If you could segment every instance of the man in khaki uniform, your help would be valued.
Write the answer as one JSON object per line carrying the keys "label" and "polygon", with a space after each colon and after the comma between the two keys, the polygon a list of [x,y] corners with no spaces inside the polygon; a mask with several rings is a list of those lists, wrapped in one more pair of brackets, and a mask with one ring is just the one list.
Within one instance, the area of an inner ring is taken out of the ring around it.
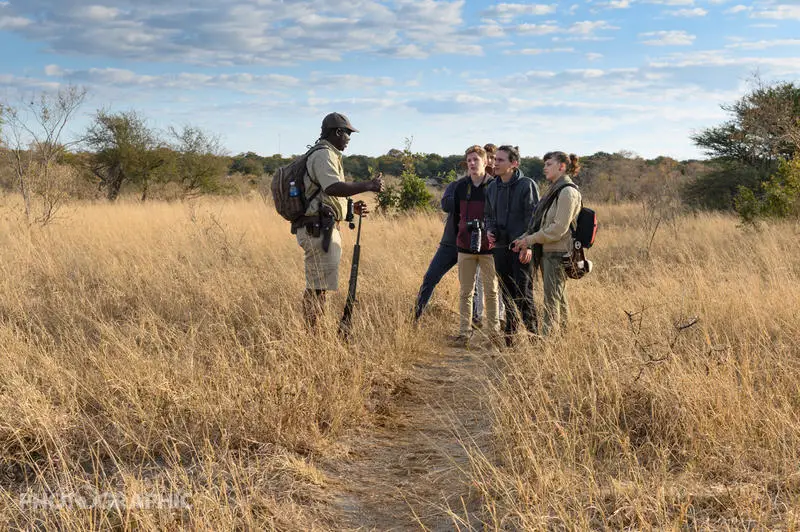
{"label": "man in khaki uniform", "polygon": [[[325,308],[325,297],[327,290],[338,290],[339,267],[342,251],[338,225],[343,219],[345,210],[341,198],[369,191],[380,192],[383,187],[381,175],[367,182],[346,183],[342,162],[342,153],[349,143],[351,134],[358,131],[351,124],[347,117],[339,113],[330,113],[322,120],[321,135],[315,146],[321,146],[308,156],[305,183],[306,197],[312,198],[304,217],[292,224],[292,230],[305,254],[305,268],[306,288],[303,298],[303,310],[306,321],[310,327],[314,327]],[[354,204],[355,214],[367,214],[366,203],[359,201]]]}

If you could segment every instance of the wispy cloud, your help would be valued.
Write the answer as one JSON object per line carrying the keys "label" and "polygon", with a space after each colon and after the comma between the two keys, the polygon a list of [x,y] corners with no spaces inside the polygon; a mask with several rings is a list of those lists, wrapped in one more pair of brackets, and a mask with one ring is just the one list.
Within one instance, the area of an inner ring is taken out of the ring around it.
{"label": "wispy cloud", "polygon": [[631,0],[608,0],[610,1],[599,2],[594,6],[598,8],[613,9],[626,9],[630,8],[631,4]]}
{"label": "wispy cloud", "polygon": [[737,14],[743,12],[750,11],[753,7],[745,5],[739,4],[738,4],[724,11],[725,14]]}
{"label": "wispy cloud", "polygon": [[519,24],[514,29],[515,32],[523,35],[545,35],[557,33],[564,30],[557,25],[553,24]]}
{"label": "wispy cloud", "polygon": [[690,8],[674,10],[669,10],[665,12],[666,14],[678,17],[702,17],[708,14],[708,10],[698,7],[694,8]]}
{"label": "wispy cloud", "polygon": [[546,49],[534,48],[527,48],[516,50],[508,50],[502,53],[505,55],[538,55],[554,53],[571,53],[575,52],[575,49],[570,47],[566,47],[564,48],[550,48]]}
{"label": "wispy cloud", "polygon": [[557,4],[533,4],[511,3],[501,3],[491,7],[483,12],[484,16],[494,18],[506,23],[511,22],[514,18],[522,16],[538,16],[551,14],[556,12]]}
{"label": "wispy cloud", "polygon": [[609,36],[601,36],[597,34],[598,32],[619,30],[621,27],[615,26],[604,20],[598,20],[594,21],[581,21],[571,24],[563,36],[554,37],[553,41],[589,41],[610,40]]}
{"label": "wispy cloud", "polygon": [[32,20],[23,17],[5,16],[0,16],[0,30],[20,30],[32,26],[33,22]]}
{"label": "wispy cloud", "polygon": [[695,0],[648,0],[647,3],[654,4],[674,6],[691,6],[695,4]]}
{"label": "wispy cloud", "polygon": [[346,54],[367,53],[421,58],[437,54],[458,54],[473,55],[482,53],[476,37],[462,33],[465,26],[463,18],[464,0],[362,0],[358,2],[303,0],[289,2],[238,0],[220,3],[216,0],[176,0],[168,2],[135,4],[120,0],[103,5],[49,0],[27,0],[23,3],[7,4],[4,10],[11,13],[0,18],[0,29],[18,31],[28,38],[47,43],[52,51],[143,61],[162,61],[221,66],[244,64],[290,65],[315,60],[341,60]]}
{"label": "wispy cloud", "polygon": [[754,18],[762,18],[782,20],[800,20],[800,5],[794,4],[781,4],[765,8],[753,10],[750,16]]}
{"label": "wispy cloud", "polygon": [[696,37],[682,30],[671,30],[667,31],[660,31],[641,33],[638,36],[643,44],[654,46],[687,46],[692,45]]}
{"label": "wispy cloud", "polygon": [[750,74],[755,66],[771,76],[800,76],[800,57],[764,57],[735,55],[729,50],[705,50],[699,51],[670,54],[650,62],[648,66],[658,69],[678,69],[698,67],[739,67],[737,71],[744,75]]}
{"label": "wispy cloud", "polygon": [[726,45],[726,48],[735,48],[747,50],[762,50],[775,47],[788,46],[800,46],[800,39],[776,39],[772,40],[748,41],[737,42]]}

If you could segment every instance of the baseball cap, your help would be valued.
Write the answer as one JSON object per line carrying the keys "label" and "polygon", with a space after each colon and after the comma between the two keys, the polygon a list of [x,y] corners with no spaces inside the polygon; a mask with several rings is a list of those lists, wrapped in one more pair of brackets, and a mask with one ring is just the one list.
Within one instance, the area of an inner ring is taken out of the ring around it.
{"label": "baseball cap", "polygon": [[340,113],[334,112],[325,116],[322,122],[322,130],[339,128],[346,129],[352,132],[358,132],[357,128],[354,128],[346,116]]}

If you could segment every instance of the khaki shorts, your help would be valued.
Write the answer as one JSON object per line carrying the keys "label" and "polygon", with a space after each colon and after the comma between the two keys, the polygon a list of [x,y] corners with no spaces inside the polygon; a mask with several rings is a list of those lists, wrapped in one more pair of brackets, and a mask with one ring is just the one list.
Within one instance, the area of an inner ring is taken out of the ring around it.
{"label": "khaki shorts", "polygon": [[296,238],[298,243],[305,252],[305,268],[306,288],[316,290],[338,290],[339,267],[342,253],[340,230],[333,228],[330,245],[327,253],[322,250],[322,236],[315,238],[308,234],[304,226],[297,230]]}

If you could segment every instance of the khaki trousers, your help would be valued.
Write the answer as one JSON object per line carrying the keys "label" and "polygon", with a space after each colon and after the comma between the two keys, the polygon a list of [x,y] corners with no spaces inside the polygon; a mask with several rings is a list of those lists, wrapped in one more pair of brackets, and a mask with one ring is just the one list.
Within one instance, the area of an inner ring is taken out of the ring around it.
{"label": "khaki trousers", "polygon": [[484,292],[487,323],[490,332],[495,332],[499,330],[498,309],[498,286],[495,271],[494,259],[492,254],[473,254],[458,252],[458,271],[460,287],[459,296],[460,323],[459,335],[468,336],[471,331],[473,304],[473,296],[476,280],[476,271],[480,264],[480,275]]}
{"label": "khaki trousers", "polygon": [[328,252],[323,251],[322,246],[323,236],[314,237],[309,234],[304,226],[297,230],[296,237],[298,243],[304,252],[306,289],[317,290],[334,291],[338,289],[339,269],[342,254],[341,235],[337,228],[333,229]]}
{"label": "khaki trousers", "polygon": [[542,259],[542,269],[544,300],[544,312],[542,333],[546,335],[551,333],[559,327],[565,331],[569,316],[569,309],[566,297],[566,277],[562,262],[563,252],[544,252]]}

